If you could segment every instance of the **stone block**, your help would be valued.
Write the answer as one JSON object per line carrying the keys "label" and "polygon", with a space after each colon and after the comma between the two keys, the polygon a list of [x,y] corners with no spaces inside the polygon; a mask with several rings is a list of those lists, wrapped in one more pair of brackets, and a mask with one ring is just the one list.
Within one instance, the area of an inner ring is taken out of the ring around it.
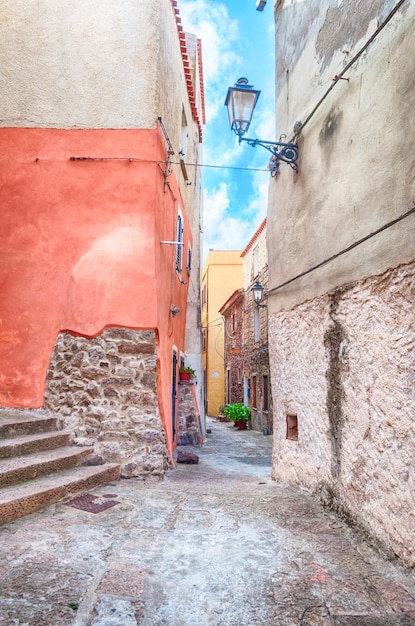
{"label": "stone block", "polygon": [[149,354],[154,354],[154,345],[146,343],[138,343],[134,344],[122,344],[118,346],[118,354],[130,354],[134,355]]}
{"label": "stone block", "polygon": [[185,452],[179,451],[177,455],[177,463],[192,464],[198,464],[199,462],[199,457],[195,454],[189,452]]}

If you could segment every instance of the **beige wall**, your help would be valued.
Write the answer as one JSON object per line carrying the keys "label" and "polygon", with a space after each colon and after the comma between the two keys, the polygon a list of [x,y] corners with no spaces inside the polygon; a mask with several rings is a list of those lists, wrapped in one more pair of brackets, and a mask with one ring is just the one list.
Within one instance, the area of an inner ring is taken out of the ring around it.
{"label": "beige wall", "polygon": [[[415,341],[414,287],[415,213],[288,286],[272,291],[275,287],[342,251],[413,208],[415,197],[415,158],[412,145],[415,134],[415,80],[411,63],[415,50],[415,0],[407,0],[345,75],[346,80],[333,81],[376,30],[395,3],[379,0],[332,2],[325,0],[293,3],[283,0],[275,2],[277,54],[277,133],[290,133],[296,120],[304,121],[331,85],[332,89],[299,134],[299,174],[282,164],[279,177],[271,180],[267,227],[269,266],[269,347],[274,414],[273,478],[300,483],[321,493],[322,501],[335,507],[413,567],[415,563],[413,486],[410,467],[415,454],[413,357]],[[287,439],[287,415],[298,415],[298,441]]]}
{"label": "beige wall", "polygon": [[[299,137],[299,175],[283,164],[279,176],[271,181],[268,220],[268,252],[270,268],[270,290],[349,246],[405,212],[414,205],[415,193],[415,154],[413,150],[415,93],[412,67],[408,61],[414,54],[415,1],[408,0],[388,25],[347,73],[348,80],[339,80]],[[343,3],[338,9],[328,8],[333,3],[324,0],[304,3],[281,2],[277,15],[277,135],[283,132],[290,136],[295,121],[305,119],[346,64],[373,33],[390,3],[368,0],[362,15],[354,0]],[[280,290],[269,301],[270,310],[274,312],[285,309],[349,281],[363,278],[413,260],[415,256],[414,215],[311,274]],[[332,23],[336,18],[339,24],[336,30]],[[359,16],[358,24],[354,22],[356,12]]]}
{"label": "beige wall", "polygon": [[166,0],[160,3],[131,0],[70,0],[0,0],[1,21],[0,28],[0,66],[9,68],[4,77],[0,107],[0,125],[59,128],[155,128],[155,105],[159,100],[156,68],[159,54],[159,14],[162,4],[169,5]]}

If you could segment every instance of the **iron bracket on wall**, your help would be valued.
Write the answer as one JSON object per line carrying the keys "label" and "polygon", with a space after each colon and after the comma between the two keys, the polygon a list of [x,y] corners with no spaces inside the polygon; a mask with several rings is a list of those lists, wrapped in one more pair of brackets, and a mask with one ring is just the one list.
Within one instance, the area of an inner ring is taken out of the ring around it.
{"label": "iron bracket on wall", "polygon": [[167,178],[171,175],[172,171],[171,157],[175,154],[170,140],[166,129],[163,123],[161,115],[158,119],[159,124],[164,136],[167,146],[167,158],[165,164],[165,169],[162,169],[165,181],[164,182],[164,190],[166,191],[167,182]]}
{"label": "iron bracket on wall", "polygon": [[[243,141],[247,142],[250,146],[255,147],[258,145],[263,147],[270,152],[272,155],[268,165],[272,177],[275,177],[278,173],[281,162],[287,163],[297,174],[298,170],[297,162],[298,158],[298,145],[295,143],[274,142],[247,138],[239,136],[239,144]],[[285,138],[284,134],[281,138]]]}

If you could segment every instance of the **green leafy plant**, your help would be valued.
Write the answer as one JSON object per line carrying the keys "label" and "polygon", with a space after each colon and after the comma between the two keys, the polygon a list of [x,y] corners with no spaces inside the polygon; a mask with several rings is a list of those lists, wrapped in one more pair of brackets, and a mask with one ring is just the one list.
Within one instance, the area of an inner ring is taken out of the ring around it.
{"label": "green leafy plant", "polygon": [[196,371],[192,368],[188,366],[180,366],[179,371],[179,373],[186,373],[190,374],[190,377],[193,378],[196,376]]}
{"label": "green leafy plant", "polygon": [[231,420],[231,421],[236,422],[240,420],[246,423],[250,420],[251,416],[251,410],[246,406],[242,403],[236,403],[232,404],[227,404],[224,408],[223,414]]}

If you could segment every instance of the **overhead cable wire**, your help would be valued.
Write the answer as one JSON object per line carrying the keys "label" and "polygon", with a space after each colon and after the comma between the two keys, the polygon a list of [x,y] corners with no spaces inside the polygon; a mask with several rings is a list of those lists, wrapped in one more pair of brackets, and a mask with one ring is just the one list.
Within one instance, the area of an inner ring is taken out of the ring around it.
{"label": "overhead cable wire", "polygon": [[[144,159],[137,157],[97,157],[73,156],[68,160],[75,161],[117,161],[139,162],[161,164],[165,165],[165,161],[148,159]],[[184,165],[188,167],[203,168],[225,169],[269,172],[269,168],[262,168],[244,167],[225,165],[219,165],[195,163],[190,163],[184,162]],[[176,165],[182,165],[181,162],[170,161],[171,164]],[[38,162],[40,159],[36,159]]]}
{"label": "overhead cable wire", "polygon": [[[356,62],[369,46],[377,37],[404,3],[407,0],[400,0],[390,12],[382,23],[378,27],[373,34],[363,46],[349,62],[338,75],[335,76],[332,83],[307,117],[301,125],[301,131],[311,119],[334,87],[355,62]],[[290,140],[295,142],[295,136]]]}
{"label": "overhead cable wire", "polygon": [[409,216],[415,212],[415,206],[403,214],[362,238],[335,254],[320,262],[316,265],[304,271],[290,279],[266,291],[266,296],[282,288],[307,275],[334,260],[370,239],[380,233],[386,230]]}

